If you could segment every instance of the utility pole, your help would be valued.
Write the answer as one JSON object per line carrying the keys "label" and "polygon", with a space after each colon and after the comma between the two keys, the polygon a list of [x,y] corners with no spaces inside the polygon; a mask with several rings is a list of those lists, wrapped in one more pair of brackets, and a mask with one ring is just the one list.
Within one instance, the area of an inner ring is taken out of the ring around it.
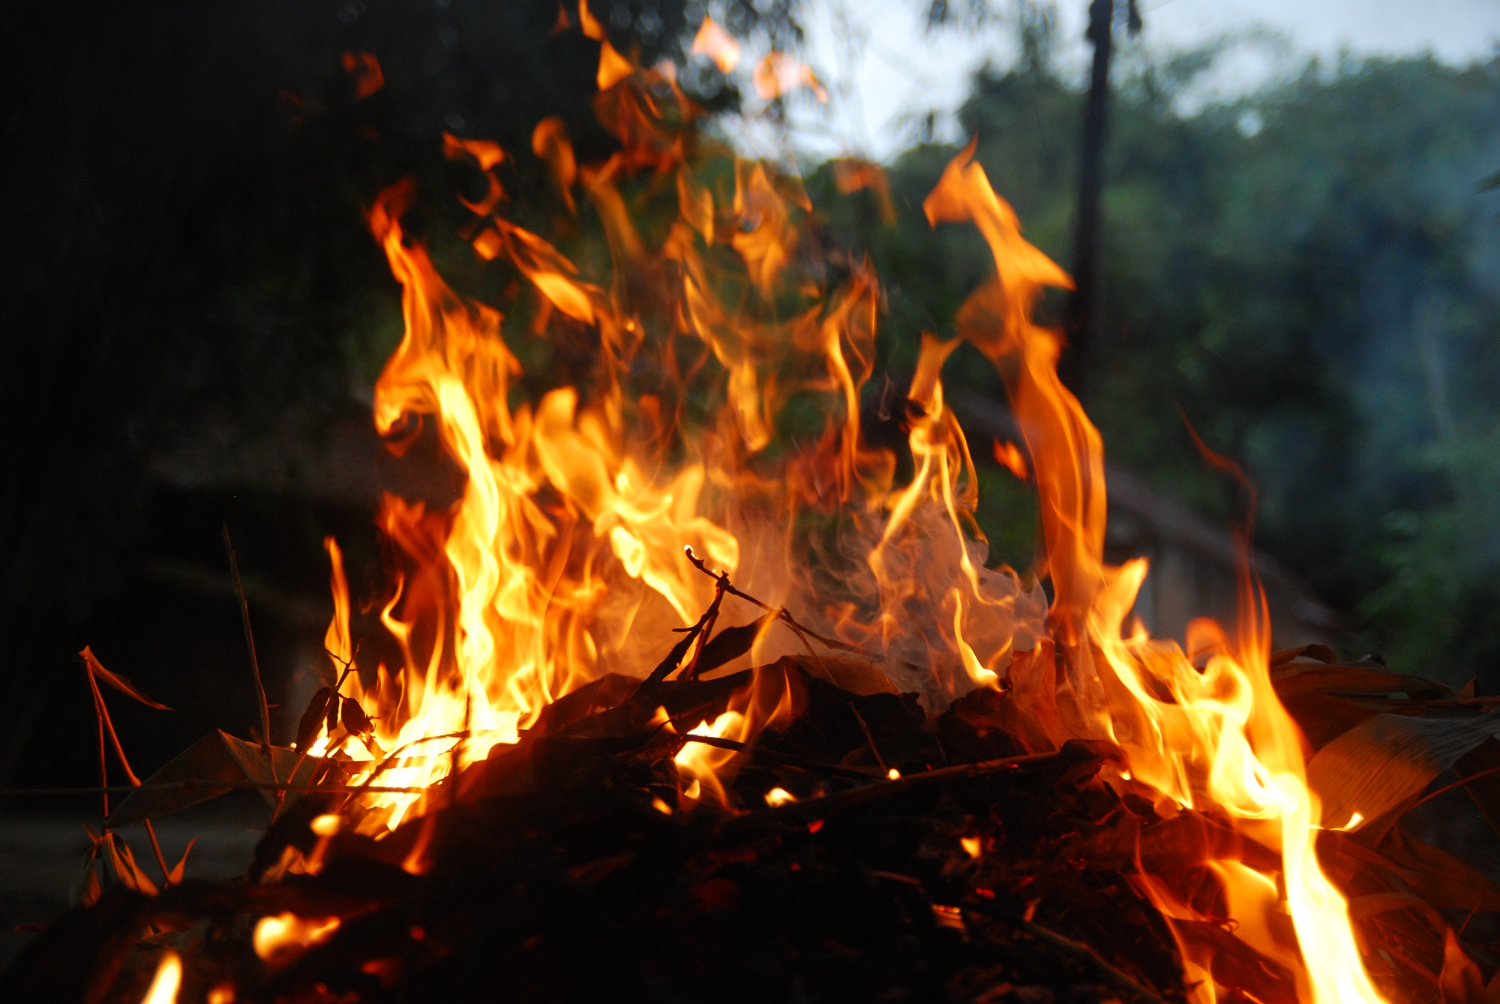
{"label": "utility pole", "polygon": [[[1086,37],[1094,48],[1082,131],[1073,270],[1075,289],[1068,306],[1066,325],[1069,343],[1059,366],[1063,380],[1076,393],[1082,394],[1084,359],[1097,332],[1099,304],[1099,261],[1101,244],[1103,164],[1108,128],[1109,75],[1116,5],[1114,0],[1091,0]],[[1138,33],[1141,24],[1135,0],[1127,0],[1130,34]]]}

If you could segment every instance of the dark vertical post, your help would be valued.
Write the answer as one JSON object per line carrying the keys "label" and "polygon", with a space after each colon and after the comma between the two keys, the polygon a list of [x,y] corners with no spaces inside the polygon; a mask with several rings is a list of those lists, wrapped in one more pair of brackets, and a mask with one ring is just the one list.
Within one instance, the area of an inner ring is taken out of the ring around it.
{"label": "dark vertical post", "polygon": [[1068,307],[1067,328],[1069,343],[1061,361],[1060,376],[1075,393],[1081,393],[1083,361],[1097,326],[1103,159],[1108,123],[1109,69],[1112,51],[1112,29],[1115,7],[1114,0],[1091,0],[1087,36],[1093,47],[1092,68],[1083,124],[1077,207],[1073,275],[1076,286]]}

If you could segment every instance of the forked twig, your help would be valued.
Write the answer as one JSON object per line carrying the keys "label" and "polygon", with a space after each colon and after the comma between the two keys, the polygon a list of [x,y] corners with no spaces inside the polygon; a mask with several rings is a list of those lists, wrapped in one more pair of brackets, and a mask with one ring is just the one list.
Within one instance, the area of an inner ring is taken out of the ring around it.
{"label": "forked twig", "polygon": [[[109,791],[105,747],[104,743],[106,731],[120,763],[132,788],[140,787],[142,783],[129,764],[94,675],[93,668],[86,657],[83,663],[93,699],[98,727],[102,808],[105,820],[109,818]],[[171,872],[167,865],[151,820],[147,818],[144,823],[152,849],[162,873],[164,884],[171,885]]]}
{"label": "forked twig", "polygon": [[685,547],[685,553],[689,562],[706,575],[716,580],[724,591],[761,608],[786,624],[801,640],[815,660],[819,658],[807,642],[810,637],[828,648],[849,653],[874,662],[882,662],[882,657],[814,631],[797,621],[787,609],[772,606],[735,587],[729,579],[727,572],[715,572],[709,569],[704,561],[698,557],[690,545]]}

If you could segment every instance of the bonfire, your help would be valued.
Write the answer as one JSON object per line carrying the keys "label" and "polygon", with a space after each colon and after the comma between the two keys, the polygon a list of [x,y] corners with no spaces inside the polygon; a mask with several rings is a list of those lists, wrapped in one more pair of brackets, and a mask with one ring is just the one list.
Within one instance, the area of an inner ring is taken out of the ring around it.
{"label": "bonfire", "polygon": [[[150,700],[84,652],[105,752],[126,768],[126,790],[108,788],[83,903],[35,939],[4,980],[9,999],[142,1002],[519,1000],[1055,1002],[1059,1001],[1462,1002],[1500,997],[1487,933],[1500,891],[1485,875],[1414,836],[1403,819],[1450,767],[1493,817],[1490,701],[1316,647],[1276,653],[1247,552],[1238,624],[1195,621],[1182,641],[1152,638],[1131,613],[1147,562],[1105,563],[1106,488],[1101,437],[1056,372],[1063,337],[1034,320],[1038,298],[1070,277],[1022,236],[1019,221],[967,149],[952,160],[922,207],[932,225],[977,227],[995,268],[958,313],[951,337],[929,336],[895,414],[906,441],[896,448],[870,437],[878,329],[881,291],[871,268],[818,243],[815,209],[794,174],[736,156],[705,135],[669,64],[644,68],[613,48],[583,4],[569,26],[599,42],[597,117],[619,144],[602,162],[579,162],[563,120],[542,120],[527,151],[450,135],[445,153],[471,176],[459,238],[501,278],[504,301],[488,304],[454,290],[407,223],[425,195],[409,181],[385,190],[367,216],[403,292],[405,334],[375,387],[373,423],[395,453],[438,448],[464,475],[462,499],[442,511],[387,495],[376,517],[390,557],[385,577],[352,601],[339,546],[327,541],[334,605],[326,683],[302,712],[291,746],[272,745],[269,713],[252,741],[215,732],[143,781],[130,771],[99,685]],[[943,363],[965,341],[995,364],[1020,431],[1017,442],[985,444],[1039,496],[1044,557],[1025,575],[986,563],[971,446],[944,397]],[[275,815],[241,881],[192,882],[155,851],[156,877],[117,832],[239,788],[261,790]],[[770,53],[751,76],[766,95],[820,85],[791,55]],[[889,201],[878,166],[845,161],[838,185]],[[731,70],[741,47],[710,19],[695,48]],[[589,222],[601,231],[609,260],[586,268],[565,253]],[[351,53],[348,64],[379,87],[375,57]],[[520,392],[523,355],[540,365]]]}

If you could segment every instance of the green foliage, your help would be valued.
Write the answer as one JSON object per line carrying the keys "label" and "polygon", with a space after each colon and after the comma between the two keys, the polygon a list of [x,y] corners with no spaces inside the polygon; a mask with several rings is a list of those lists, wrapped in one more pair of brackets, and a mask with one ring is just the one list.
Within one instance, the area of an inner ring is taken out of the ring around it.
{"label": "green foliage", "polygon": [[[1101,428],[1110,455],[1219,521],[1235,516],[1235,493],[1196,456],[1184,416],[1212,447],[1244,462],[1259,489],[1259,540],[1334,603],[1365,615],[1381,647],[1404,668],[1459,681],[1478,671],[1500,682],[1500,587],[1490,585],[1500,567],[1500,397],[1500,260],[1500,194],[1485,185],[1500,164],[1500,58],[1458,69],[1425,57],[1318,64],[1254,96],[1228,104],[1191,105],[1192,88],[1224,46],[1146,62],[1116,76],[1106,174],[1103,323],[1086,363],[1084,403]],[[1032,16],[1017,65],[979,73],[959,117],[997,191],[1015,206],[1028,238],[1067,267],[1070,260],[1081,93],[1052,61],[1048,19]],[[889,296],[882,357],[894,372],[910,372],[922,330],[949,337],[955,309],[991,265],[981,242],[963,227],[929,228],[919,206],[955,149],[924,145],[897,158],[890,179],[899,222],[882,229],[860,193],[830,215],[830,227],[875,262]],[[944,378],[994,398],[1000,393],[989,367],[950,364]],[[1006,534],[1004,515],[980,514],[992,538]]]}

